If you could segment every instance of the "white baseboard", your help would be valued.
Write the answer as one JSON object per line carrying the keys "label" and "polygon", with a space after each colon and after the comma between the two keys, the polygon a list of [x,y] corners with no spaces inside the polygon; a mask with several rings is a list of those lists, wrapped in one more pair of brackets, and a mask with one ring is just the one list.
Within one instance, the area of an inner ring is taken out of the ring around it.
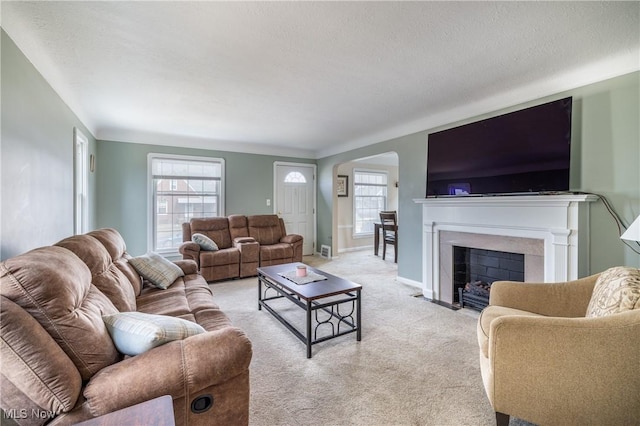
{"label": "white baseboard", "polygon": [[371,246],[361,246],[357,247],[345,248],[338,249],[338,253],[343,253],[359,251],[364,250],[369,250],[373,251],[373,245],[369,245]]}
{"label": "white baseboard", "polygon": [[418,288],[418,289],[422,290],[422,282],[417,281],[406,278],[399,276],[397,276],[397,281],[403,284]]}

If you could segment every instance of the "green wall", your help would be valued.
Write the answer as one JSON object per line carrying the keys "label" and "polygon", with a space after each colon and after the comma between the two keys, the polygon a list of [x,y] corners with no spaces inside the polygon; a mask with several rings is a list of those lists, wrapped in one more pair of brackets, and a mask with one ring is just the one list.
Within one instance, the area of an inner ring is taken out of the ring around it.
{"label": "green wall", "polygon": [[[89,140],[89,152],[95,154],[96,142],[91,134],[17,47],[3,29],[0,33],[1,51],[1,120],[0,227],[0,259],[5,259],[39,246],[50,245],[74,233],[73,159],[74,127],[78,127]],[[95,195],[89,199],[90,207],[89,228],[95,225]],[[90,193],[95,194],[96,174],[89,174]]]}
{"label": "green wall", "polygon": [[[607,198],[626,225],[630,224],[640,213],[640,71],[630,74],[557,94],[446,125],[324,158],[318,160],[318,245],[331,244],[333,231],[332,210],[334,199],[332,188],[334,169],[338,164],[360,158],[392,151],[398,153],[400,170],[399,187],[399,249],[398,276],[411,281],[422,282],[421,205],[414,204],[413,199],[424,197],[426,182],[426,160],[428,133],[524,108],[568,96],[574,98],[571,186],[573,190],[597,193]],[[633,252],[618,238],[617,226],[601,201],[590,207],[590,264],[593,274],[611,266],[624,265],[640,267],[640,255]]]}
{"label": "green wall", "polygon": [[[582,112],[581,190],[601,194],[607,198],[627,226],[640,214],[640,71],[630,75],[588,86],[580,90]],[[592,271],[597,272],[615,265],[624,265],[640,267],[640,254],[634,253],[622,243],[618,236],[618,228],[603,204],[600,202],[591,208],[591,261]]]}
{"label": "green wall", "polygon": [[[4,259],[42,245],[49,245],[73,233],[73,128],[78,126],[89,139],[91,153],[96,153],[96,172],[90,175],[90,228],[110,226],[121,230],[132,254],[146,252],[147,214],[147,153],[152,152],[221,157],[226,159],[226,213],[271,213],[265,202],[266,197],[273,199],[273,161],[284,161],[313,163],[313,160],[206,150],[172,148],[164,146],[97,141],[25,57],[6,34],[1,31],[1,158],[0,257]],[[399,277],[421,282],[421,208],[412,199],[425,197],[426,153],[428,133],[566,96],[574,96],[574,132],[572,174],[573,189],[597,193],[606,196],[627,225],[640,213],[640,100],[640,72],[627,75],[568,91],[479,116],[320,159],[318,164],[318,245],[331,244],[333,229],[333,177],[335,168],[339,163],[394,150],[399,156],[399,198],[400,242]],[[601,203],[591,205],[591,271],[596,272],[614,265],[640,266],[640,256],[624,246],[618,237],[617,226]]]}
{"label": "green wall", "polygon": [[225,162],[225,214],[273,214],[273,206],[266,206],[266,199],[274,199],[273,189],[274,181],[274,162],[281,161],[303,163],[315,163],[314,160],[286,157],[208,150],[180,148],[164,146],[98,140],[97,146],[96,165],[98,178],[97,227],[112,227],[118,229],[125,239],[129,253],[133,255],[144,254],[147,250],[148,202],[147,159],[148,153],[162,153],[223,158]]}

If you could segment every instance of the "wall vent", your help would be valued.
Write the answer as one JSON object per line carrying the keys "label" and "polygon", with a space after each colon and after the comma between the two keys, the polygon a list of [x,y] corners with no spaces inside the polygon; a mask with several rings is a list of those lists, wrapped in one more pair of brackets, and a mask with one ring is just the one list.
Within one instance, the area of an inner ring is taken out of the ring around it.
{"label": "wall vent", "polygon": [[324,258],[330,259],[331,257],[331,248],[327,245],[322,245],[321,247],[320,256]]}

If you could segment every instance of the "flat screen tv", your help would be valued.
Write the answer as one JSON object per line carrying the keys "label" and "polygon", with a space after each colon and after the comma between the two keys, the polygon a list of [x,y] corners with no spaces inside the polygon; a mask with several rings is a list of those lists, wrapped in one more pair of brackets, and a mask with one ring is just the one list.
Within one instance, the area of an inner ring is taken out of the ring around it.
{"label": "flat screen tv", "polygon": [[441,196],[461,196],[561,192],[569,190],[572,97],[568,97],[540,105],[430,134],[428,138],[426,197]]}

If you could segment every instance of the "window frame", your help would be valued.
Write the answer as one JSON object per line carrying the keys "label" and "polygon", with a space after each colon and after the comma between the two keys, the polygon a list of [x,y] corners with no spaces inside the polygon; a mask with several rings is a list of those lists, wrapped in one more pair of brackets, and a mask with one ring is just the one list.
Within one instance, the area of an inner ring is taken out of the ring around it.
{"label": "window frame", "polygon": [[76,235],[88,232],[89,228],[89,143],[88,139],[79,128],[74,127],[74,147],[73,151],[74,155],[74,232]]}
{"label": "window frame", "polygon": [[353,213],[353,217],[352,238],[359,238],[374,236],[374,228],[369,232],[356,232],[357,214],[358,211],[357,206],[357,200],[361,197],[357,195],[358,192],[357,187],[363,185],[357,183],[356,174],[363,173],[384,175],[387,182],[383,185],[366,185],[369,186],[379,186],[385,188],[384,203],[382,210],[387,210],[388,203],[389,179],[389,173],[387,170],[373,169],[363,169],[359,168],[357,169],[353,169],[352,173],[353,179],[353,203],[352,207]]}
{"label": "window frame", "polygon": [[179,253],[177,248],[168,248],[170,249],[157,248],[154,246],[157,229],[157,219],[159,214],[155,203],[156,189],[153,172],[153,161],[162,159],[166,160],[187,161],[210,163],[214,163],[220,166],[220,192],[218,202],[219,209],[218,216],[225,216],[225,182],[226,178],[225,171],[225,159],[217,157],[196,156],[172,154],[154,153],[147,154],[147,248],[148,252],[154,252],[165,255],[176,255]]}

